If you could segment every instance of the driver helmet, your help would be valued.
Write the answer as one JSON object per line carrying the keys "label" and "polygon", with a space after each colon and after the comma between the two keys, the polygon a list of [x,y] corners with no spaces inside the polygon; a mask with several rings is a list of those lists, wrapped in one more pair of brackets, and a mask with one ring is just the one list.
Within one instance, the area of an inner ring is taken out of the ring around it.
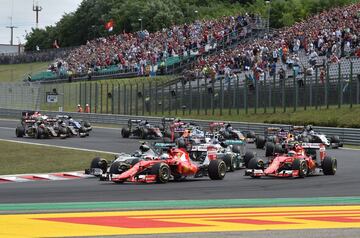
{"label": "driver helmet", "polygon": [[231,124],[227,124],[225,128],[226,128],[227,131],[231,131],[232,129],[232,128]]}
{"label": "driver helmet", "polygon": [[71,118],[70,117],[69,122],[73,122],[75,121]]}
{"label": "driver helmet", "polygon": [[165,160],[169,159],[169,155],[165,153],[161,155],[160,158],[161,160]]}
{"label": "driver helmet", "polygon": [[296,152],[298,152],[302,149],[300,145],[301,144],[295,143],[294,148]]}
{"label": "driver helmet", "polygon": [[288,151],[288,156],[295,156],[296,154],[297,153],[293,150],[289,150],[291,151]]}
{"label": "driver helmet", "polygon": [[146,152],[150,150],[150,147],[148,145],[144,144],[142,144],[139,149],[141,149],[139,150],[143,153]]}
{"label": "driver helmet", "polygon": [[135,157],[139,157],[143,154],[139,151],[135,151],[132,156]]}
{"label": "driver helmet", "polygon": [[313,130],[311,125],[307,125],[306,128],[306,129],[308,132]]}

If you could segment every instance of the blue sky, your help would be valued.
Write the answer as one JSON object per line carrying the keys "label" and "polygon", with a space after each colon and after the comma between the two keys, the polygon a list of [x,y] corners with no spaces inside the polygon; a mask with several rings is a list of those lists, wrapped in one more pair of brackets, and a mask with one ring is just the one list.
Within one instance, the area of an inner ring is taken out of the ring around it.
{"label": "blue sky", "polygon": [[[13,26],[17,26],[19,28],[14,29],[14,44],[18,44],[18,42],[24,43],[24,39],[27,32],[31,32],[31,28],[36,26],[35,16],[35,12],[32,11],[33,5],[33,0],[0,0],[0,44],[10,44],[10,29],[5,27],[11,25],[11,21],[10,17],[12,17]],[[44,28],[45,26],[52,25],[59,21],[64,13],[67,13],[75,11],[82,0],[34,0],[36,5],[36,1],[43,8],[39,15],[39,28]]]}

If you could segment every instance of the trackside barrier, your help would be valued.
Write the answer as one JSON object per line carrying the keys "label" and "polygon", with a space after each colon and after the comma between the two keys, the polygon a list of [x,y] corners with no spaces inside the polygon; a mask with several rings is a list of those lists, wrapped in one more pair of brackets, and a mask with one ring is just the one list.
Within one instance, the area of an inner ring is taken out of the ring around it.
{"label": "trackside barrier", "polygon": [[[150,123],[155,125],[160,124],[161,117],[150,117],[138,116],[120,115],[106,114],[84,113],[65,112],[64,114],[70,115],[74,118],[81,120],[86,120],[92,123],[106,124],[125,125],[127,124],[129,118],[136,119],[146,119]],[[319,132],[326,134],[328,136],[338,135],[342,140],[344,144],[353,145],[360,145],[360,129],[350,128],[342,128],[324,127],[320,127],[314,126],[314,129]],[[282,124],[267,124],[257,123],[235,122],[230,122],[234,128],[241,130],[251,130],[258,134],[263,134],[265,128],[270,127],[286,127],[290,125]],[[13,118],[20,118],[21,112],[26,110],[8,109],[4,109],[0,108],[0,117]],[[200,126],[205,128],[213,121],[203,120],[188,120],[184,119],[183,121],[191,121],[196,123]],[[54,116],[62,113],[51,111],[42,111],[42,113],[47,115]]]}

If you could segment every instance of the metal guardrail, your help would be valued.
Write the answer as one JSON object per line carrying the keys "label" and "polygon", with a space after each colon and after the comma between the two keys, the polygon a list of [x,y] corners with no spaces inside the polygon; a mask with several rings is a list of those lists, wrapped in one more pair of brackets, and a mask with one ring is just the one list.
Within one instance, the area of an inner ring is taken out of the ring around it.
{"label": "metal guardrail", "polygon": [[[151,117],[137,116],[123,115],[103,114],[85,113],[81,113],[67,112],[63,113],[51,111],[42,111],[42,113],[47,115],[54,116],[60,114],[65,114],[70,115],[74,118],[79,119],[86,120],[92,123],[107,124],[126,125],[129,118],[138,119],[146,119],[150,123],[155,125],[160,123],[162,117]],[[313,126],[314,130],[325,134],[329,136],[339,135],[341,139],[344,144],[353,145],[360,145],[360,129],[352,128],[341,128],[325,127],[321,127]],[[266,124],[258,123],[236,122],[230,122],[234,128],[241,130],[251,130],[258,134],[263,134],[265,128],[272,126],[273,127],[285,127],[291,125],[279,124]],[[23,110],[11,109],[0,109],[0,117],[15,118],[20,118]],[[203,127],[207,127],[211,121],[207,120],[193,120],[185,119],[182,121],[191,121],[196,123]]]}

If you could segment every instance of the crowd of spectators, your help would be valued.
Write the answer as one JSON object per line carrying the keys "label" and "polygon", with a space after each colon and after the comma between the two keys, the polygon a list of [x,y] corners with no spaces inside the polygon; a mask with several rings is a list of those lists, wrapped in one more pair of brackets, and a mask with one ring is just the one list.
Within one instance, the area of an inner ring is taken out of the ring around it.
{"label": "crowd of spectators", "polygon": [[133,69],[143,75],[147,66],[152,65],[156,65],[161,66],[165,61],[171,57],[187,57],[196,54],[202,54],[205,50],[206,45],[214,46],[218,42],[223,42],[228,45],[232,40],[243,37],[246,35],[252,20],[252,16],[246,15],[234,17],[232,16],[214,20],[198,20],[191,24],[177,25],[150,34],[147,30],[132,33],[126,33],[99,38],[87,42],[87,44],[74,49],[66,58],[60,59],[54,64],[55,68],[59,71],[66,72],[71,71],[75,74],[82,74],[91,71],[96,71],[116,65],[119,69]]}
{"label": "crowd of spectators", "polygon": [[[296,75],[300,72],[307,72],[311,73],[317,65],[323,63],[338,62],[344,57],[360,57],[360,3],[334,8],[297,23],[292,26],[277,30],[261,39],[256,39],[246,44],[239,45],[234,49],[224,51],[219,54],[200,58],[197,63],[193,68],[194,72],[199,75],[204,75],[208,78],[214,78],[220,74],[230,79],[234,76],[234,72],[240,71],[245,72],[248,77],[253,80],[263,80],[265,74],[271,77],[276,73],[279,74],[280,78],[284,78],[288,69],[294,70]],[[302,58],[307,57],[306,68],[303,64]],[[319,57],[322,57],[327,62],[320,62]]]}
{"label": "crowd of spectators", "polygon": [[61,48],[57,49],[41,50],[40,49],[37,51],[25,52],[17,54],[0,54],[0,64],[21,64],[25,63],[42,62],[48,62],[52,61],[57,58],[65,58],[72,48]]}

